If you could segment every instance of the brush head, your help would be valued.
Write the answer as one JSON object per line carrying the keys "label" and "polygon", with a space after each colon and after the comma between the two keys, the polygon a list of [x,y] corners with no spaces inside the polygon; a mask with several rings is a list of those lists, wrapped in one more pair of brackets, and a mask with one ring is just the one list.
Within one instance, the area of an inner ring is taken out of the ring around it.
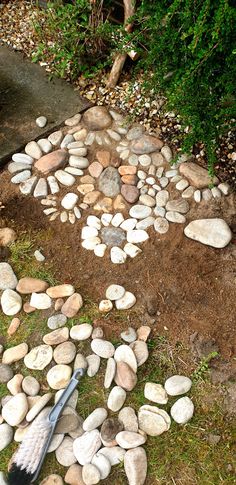
{"label": "brush head", "polygon": [[8,476],[8,481],[9,485],[27,485],[31,483],[39,464],[42,453],[51,431],[52,426],[48,419],[51,408],[47,407],[40,413],[30,426],[29,430],[12,458],[12,462]]}

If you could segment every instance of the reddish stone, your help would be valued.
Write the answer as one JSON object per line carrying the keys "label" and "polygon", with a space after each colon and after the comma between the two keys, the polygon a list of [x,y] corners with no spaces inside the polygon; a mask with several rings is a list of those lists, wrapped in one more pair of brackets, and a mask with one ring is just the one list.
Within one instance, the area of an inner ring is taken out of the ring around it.
{"label": "reddish stone", "polygon": [[29,302],[25,302],[27,303],[24,303],[23,308],[24,312],[28,314],[29,313],[31,313],[35,311],[36,309],[29,304]]}
{"label": "reddish stone", "polygon": [[137,167],[135,166],[127,166],[123,165],[119,167],[118,170],[121,176],[126,175],[135,175],[137,172]]}
{"label": "reddish stone", "polygon": [[38,160],[36,161],[34,165],[36,169],[43,173],[47,173],[56,170],[64,165],[65,162],[67,158],[67,152],[64,150],[57,150],[45,155]]}
{"label": "reddish stone", "polygon": [[151,153],[155,151],[160,150],[164,144],[161,140],[153,136],[149,135],[144,135],[137,140],[133,140],[131,143],[131,151],[136,154],[138,155]]}
{"label": "reddish stone", "polygon": [[121,164],[121,159],[118,157],[112,156],[112,158],[110,164],[112,166],[116,168],[118,168]]}
{"label": "reddish stone", "polygon": [[136,186],[131,185],[127,185],[123,184],[121,188],[121,193],[126,201],[130,203],[134,203],[138,200],[139,196],[139,191]]}
{"label": "reddish stone", "polygon": [[19,318],[13,318],[8,328],[7,334],[10,336],[12,336],[17,330],[20,324],[20,322]]}
{"label": "reddish stone", "polygon": [[42,280],[36,278],[28,277],[24,277],[19,280],[19,281],[16,288],[17,291],[22,294],[30,294],[34,292],[36,293],[39,292],[43,292],[49,287],[48,283]]}
{"label": "reddish stone", "polygon": [[68,298],[64,304],[61,309],[61,313],[68,317],[69,318],[73,318],[78,312],[82,306],[83,305],[83,301],[81,295],[77,293],[74,293],[73,295]]}
{"label": "reddish stone", "polygon": [[121,179],[124,184],[131,185],[137,185],[138,179],[139,178],[135,175],[123,175]]}
{"label": "reddish stone", "polygon": [[104,150],[100,150],[96,152],[96,157],[97,159],[104,168],[108,167],[110,163],[110,153],[108,151]]}
{"label": "reddish stone", "polygon": [[103,167],[99,162],[95,161],[90,165],[88,169],[91,176],[95,178],[98,178],[101,174],[103,170]]}

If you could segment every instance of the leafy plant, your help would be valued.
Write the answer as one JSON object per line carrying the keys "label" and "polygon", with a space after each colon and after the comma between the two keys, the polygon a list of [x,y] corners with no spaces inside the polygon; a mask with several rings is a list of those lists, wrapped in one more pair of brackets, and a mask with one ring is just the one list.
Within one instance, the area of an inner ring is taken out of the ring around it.
{"label": "leafy plant", "polygon": [[197,381],[200,380],[204,380],[209,370],[209,364],[211,360],[219,355],[218,352],[213,351],[207,356],[202,359],[201,360],[198,366],[195,370],[192,375],[193,380]]}
{"label": "leafy plant", "polygon": [[115,45],[115,31],[104,17],[102,9],[103,1],[90,2],[86,0],[74,0],[73,3],[69,3],[63,4],[63,2],[57,1],[49,3],[48,8],[44,11],[39,11],[37,21],[34,25],[35,30],[38,35],[39,43],[37,50],[32,57],[34,61],[50,59],[51,63],[51,67],[59,77],[69,77],[73,80],[80,73],[91,76],[109,62],[108,54],[109,50]]}

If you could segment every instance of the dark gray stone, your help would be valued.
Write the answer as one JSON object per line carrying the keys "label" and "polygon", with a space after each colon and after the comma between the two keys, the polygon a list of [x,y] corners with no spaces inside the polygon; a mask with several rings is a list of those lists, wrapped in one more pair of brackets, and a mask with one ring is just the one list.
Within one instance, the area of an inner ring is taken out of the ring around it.
{"label": "dark gray stone", "polygon": [[109,227],[105,227],[101,230],[100,235],[103,243],[107,245],[108,246],[121,246],[122,244],[126,239],[126,233],[121,228]]}
{"label": "dark gray stone", "polygon": [[0,384],[5,383],[6,383],[11,379],[13,378],[13,372],[10,366],[6,364],[0,364]]}
{"label": "dark gray stone", "polygon": [[114,197],[120,193],[121,185],[121,179],[119,174],[116,168],[112,167],[107,167],[102,173],[99,178],[99,189],[105,196],[110,197]]}

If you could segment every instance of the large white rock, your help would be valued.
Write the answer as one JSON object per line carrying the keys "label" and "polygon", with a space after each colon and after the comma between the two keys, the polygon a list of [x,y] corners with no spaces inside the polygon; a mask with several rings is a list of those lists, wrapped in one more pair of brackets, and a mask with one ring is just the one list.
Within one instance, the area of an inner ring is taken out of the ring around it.
{"label": "large white rock", "polygon": [[13,289],[15,289],[17,285],[18,281],[18,280],[12,268],[9,264],[5,262],[1,262],[0,265],[0,290]]}
{"label": "large white rock", "polygon": [[71,328],[70,333],[70,337],[74,340],[76,340],[81,341],[86,340],[91,336],[93,329],[92,325],[85,323],[84,324],[76,325]]}
{"label": "large white rock", "polygon": [[203,244],[217,248],[224,248],[231,241],[232,237],[232,233],[229,227],[223,219],[217,218],[212,219],[202,219],[196,220],[191,222],[185,227],[184,232],[186,236]]}
{"label": "large white rock", "polygon": [[86,432],[81,436],[76,439],[73,444],[73,448],[74,454],[78,462],[83,465],[90,463],[102,444],[99,431],[97,429],[90,431]]}
{"label": "large white rock", "polygon": [[21,310],[22,304],[22,299],[20,295],[15,291],[11,289],[7,289],[3,291],[1,298],[1,302],[2,310],[5,315],[11,316],[15,315]]}
{"label": "large white rock", "polygon": [[49,385],[52,389],[59,390],[65,388],[68,384],[71,377],[72,370],[70,366],[65,364],[57,364],[48,371],[47,376],[47,381]]}
{"label": "large white rock", "polygon": [[192,385],[192,382],[188,377],[180,375],[174,375],[167,379],[164,385],[166,391],[168,395],[173,396],[177,396],[183,394],[184,394],[189,391]]}
{"label": "large white rock", "polygon": [[110,255],[112,263],[117,264],[121,264],[125,263],[127,256],[127,255],[122,249],[117,246],[114,246],[111,248]]}
{"label": "large white rock", "polygon": [[168,397],[166,392],[162,385],[160,384],[155,383],[147,382],[144,389],[144,394],[145,398],[149,400],[158,404],[166,404],[168,401]]}
{"label": "large white rock", "polygon": [[17,426],[25,417],[28,411],[28,404],[26,395],[23,393],[19,393],[14,396],[3,406],[2,411],[2,416],[5,421],[11,426]]}
{"label": "large white rock", "polygon": [[190,398],[188,397],[183,397],[179,399],[178,399],[171,408],[170,412],[172,417],[176,423],[180,424],[184,424],[188,422],[192,417],[194,412],[194,406]]}

